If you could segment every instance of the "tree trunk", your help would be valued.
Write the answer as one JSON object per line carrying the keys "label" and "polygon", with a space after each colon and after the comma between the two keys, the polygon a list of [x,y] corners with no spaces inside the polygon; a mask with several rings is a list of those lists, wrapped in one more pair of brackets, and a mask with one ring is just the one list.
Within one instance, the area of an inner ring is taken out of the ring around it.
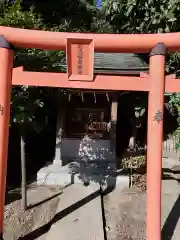
{"label": "tree trunk", "polygon": [[27,193],[26,184],[27,186],[26,181],[26,161],[25,148],[24,133],[25,132],[21,131],[21,205],[23,210],[26,210],[27,208]]}

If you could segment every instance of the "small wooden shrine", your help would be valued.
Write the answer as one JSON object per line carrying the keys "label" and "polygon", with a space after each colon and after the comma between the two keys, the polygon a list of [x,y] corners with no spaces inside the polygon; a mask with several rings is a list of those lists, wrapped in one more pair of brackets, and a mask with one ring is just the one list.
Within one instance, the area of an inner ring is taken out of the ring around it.
{"label": "small wooden shrine", "polygon": [[[113,121],[115,125],[114,130],[115,132],[117,117],[118,100],[120,92],[116,91],[98,91],[71,89],[66,89],[67,93],[67,99],[66,103],[62,109],[59,109],[59,116],[57,124],[57,140],[55,162],[62,161],[65,159],[69,159],[69,161],[73,161],[79,157],[79,147],[84,136],[89,136],[92,140],[93,148],[95,152],[99,152],[99,148],[102,155],[102,149],[106,149],[106,157],[116,160],[116,134],[112,134],[112,130],[110,124]],[[94,58],[94,74],[100,74],[104,75],[108,74],[115,75],[139,76],[141,71],[148,72],[148,65],[144,56],[145,55],[113,53],[95,53]],[[61,67],[66,68],[65,62]],[[60,139],[61,144],[58,143]],[[67,160],[63,161],[67,163]]]}

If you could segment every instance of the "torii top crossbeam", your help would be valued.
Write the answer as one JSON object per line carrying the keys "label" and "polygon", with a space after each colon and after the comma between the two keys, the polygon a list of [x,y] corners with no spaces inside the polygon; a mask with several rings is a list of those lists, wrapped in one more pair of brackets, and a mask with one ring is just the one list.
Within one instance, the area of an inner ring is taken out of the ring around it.
{"label": "torii top crossbeam", "polygon": [[94,41],[94,48],[95,52],[109,52],[134,53],[146,53],[150,51],[157,43],[161,42],[165,44],[169,52],[174,52],[180,50],[180,33],[173,33],[151,34],[103,34],[81,33],[53,32],[37,30],[31,30],[15,28],[5,27],[0,26],[0,34],[4,35],[7,40],[16,47],[27,48],[38,48],[44,50],[65,50],[66,46],[66,38],[84,38],[82,39],[92,38]]}

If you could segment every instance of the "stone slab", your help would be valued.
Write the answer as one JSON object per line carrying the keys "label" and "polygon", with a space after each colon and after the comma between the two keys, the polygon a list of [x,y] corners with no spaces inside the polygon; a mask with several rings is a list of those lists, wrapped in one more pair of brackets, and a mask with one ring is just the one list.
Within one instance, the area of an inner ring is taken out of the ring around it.
{"label": "stone slab", "polygon": [[76,171],[70,169],[69,165],[61,166],[59,165],[53,164],[48,166],[41,169],[40,170],[37,174],[37,184],[40,185],[59,186],[63,187],[67,186],[71,184],[82,184],[86,182],[89,183],[99,183],[104,186],[114,186],[117,184],[121,184],[123,188],[124,187],[128,187],[129,185],[129,177],[127,176],[121,175],[116,171],[115,170],[103,169],[103,167],[95,168],[88,168],[88,167],[76,169]]}
{"label": "stone slab", "polygon": [[162,180],[162,193],[165,194],[178,194],[176,195],[180,194],[180,186],[177,180],[172,179],[170,180]]}
{"label": "stone slab", "polygon": [[180,201],[179,195],[170,193],[172,194],[163,193],[162,198],[162,239],[180,240],[180,211],[179,207]]}
{"label": "stone slab", "polygon": [[82,185],[78,184],[73,185],[68,187],[64,189],[64,193],[60,196],[60,200],[57,209],[57,215],[56,222],[52,226],[45,240],[60,240],[58,239],[68,240],[72,239],[73,240],[104,240],[103,223],[102,217],[101,202],[101,197],[99,193],[99,187],[96,183],[86,187]]}
{"label": "stone slab", "polygon": [[163,158],[162,161],[162,168],[169,169],[170,169],[174,166],[176,165],[180,165],[180,163],[179,159],[173,158],[167,157],[169,158]]}

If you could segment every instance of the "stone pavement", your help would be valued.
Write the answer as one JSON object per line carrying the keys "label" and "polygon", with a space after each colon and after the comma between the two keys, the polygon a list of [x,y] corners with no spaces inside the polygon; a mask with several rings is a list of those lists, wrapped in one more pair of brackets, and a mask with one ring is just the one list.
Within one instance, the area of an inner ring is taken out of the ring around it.
{"label": "stone pavement", "polygon": [[[180,238],[180,198],[178,194],[167,193],[163,193],[162,196],[162,240],[179,240]],[[173,187],[173,184],[170,186]]]}
{"label": "stone pavement", "polygon": [[[58,205],[54,222],[46,236],[45,236],[38,240],[54,240],[58,239],[69,240],[104,240],[103,224],[101,204],[101,197],[100,197],[98,184],[93,184],[93,183],[86,187],[81,184],[74,184],[64,189],[64,193],[60,196],[60,200]],[[162,180],[162,240],[179,240],[180,238],[180,186],[177,180],[170,178],[171,179]],[[119,221],[118,224],[122,224],[121,218],[126,211],[127,214],[127,227],[131,223],[136,224],[137,220],[145,225],[145,209],[146,201],[145,192],[141,194],[135,193],[124,194],[121,188],[120,192],[117,187],[110,195],[117,195],[114,199],[115,203],[111,203],[112,207],[110,212],[113,213],[113,209]],[[175,165],[180,165],[178,160],[163,158],[163,169],[170,169]],[[134,230],[129,228],[129,232],[133,240],[136,240],[137,230],[135,226]],[[141,236],[145,240],[145,228]],[[119,240],[125,239],[117,235]],[[141,215],[138,209],[142,209]],[[114,238],[108,238],[108,240],[114,240]],[[115,202],[118,202],[116,209]],[[120,231],[122,230],[122,226],[120,226]],[[138,206],[136,202],[139,204],[140,208]],[[114,232],[115,235],[118,234]]]}
{"label": "stone pavement", "polygon": [[57,218],[51,228],[47,235],[46,240],[57,240],[61,239],[66,240],[104,240],[103,224],[101,206],[101,197],[99,193],[100,190],[97,184],[92,184],[86,187],[81,184],[75,184],[66,188],[60,198],[59,204],[57,208],[56,214]]}
{"label": "stone pavement", "polygon": [[[171,174],[165,180],[162,180],[162,240],[179,240],[180,238],[180,189],[180,185],[178,181],[177,181],[179,173],[177,174]],[[170,170],[175,166],[180,166],[180,161],[177,159],[163,158],[163,162],[162,166],[164,170],[166,169],[169,175],[168,170]],[[165,173],[166,175],[166,170]]]}

